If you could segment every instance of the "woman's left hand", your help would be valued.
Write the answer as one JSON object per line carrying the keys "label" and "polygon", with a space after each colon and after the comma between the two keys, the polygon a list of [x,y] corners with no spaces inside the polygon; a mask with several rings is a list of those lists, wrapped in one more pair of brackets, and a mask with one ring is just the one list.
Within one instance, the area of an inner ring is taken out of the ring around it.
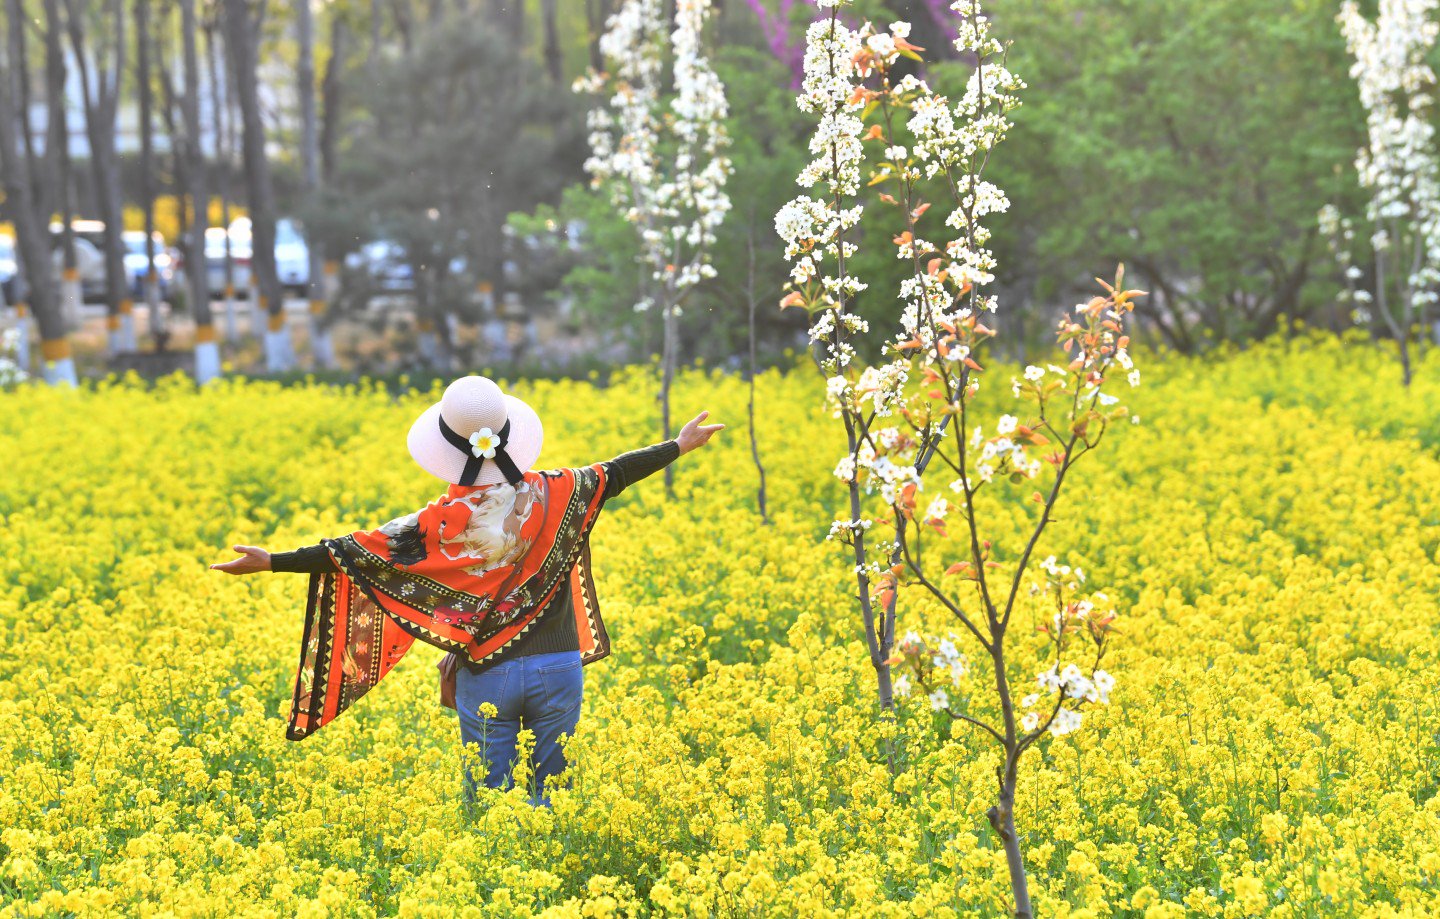
{"label": "woman's left hand", "polygon": [[263,548],[241,545],[233,545],[234,551],[241,553],[241,557],[225,563],[211,564],[210,569],[219,570],[234,575],[240,575],[271,570],[271,564],[270,553]]}
{"label": "woman's left hand", "polygon": [[680,449],[680,454],[683,455],[705,445],[715,433],[724,429],[725,424],[703,424],[710,412],[703,411],[684,426],[675,439]]}

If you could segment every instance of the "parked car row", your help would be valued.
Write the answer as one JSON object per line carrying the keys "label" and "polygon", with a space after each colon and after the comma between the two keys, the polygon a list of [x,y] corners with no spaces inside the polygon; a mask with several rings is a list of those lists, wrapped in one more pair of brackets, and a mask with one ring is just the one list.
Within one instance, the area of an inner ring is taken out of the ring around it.
{"label": "parked car row", "polygon": [[[211,298],[223,297],[226,287],[226,262],[228,249],[231,282],[238,297],[247,297],[252,278],[253,246],[251,221],[241,216],[226,227],[211,227],[206,230],[204,252],[206,279]],[[409,295],[416,289],[413,268],[405,247],[394,239],[378,238],[364,244],[344,258],[347,273],[360,277],[370,296]],[[102,301],[106,294],[104,255],[105,227],[99,220],[72,221],[76,260],[84,299],[88,302]],[[310,283],[309,249],[296,222],[285,217],[276,222],[276,263],[280,283],[290,292],[302,296]],[[513,283],[520,269],[515,260],[522,252],[534,258],[547,258],[555,245],[574,247],[577,243],[579,225],[567,225],[559,230],[555,240],[526,236],[507,240],[507,250],[516,254],[503,262],[507,282]],[[150,263],[143,231],[123,231],[124,264],[132,298],[143,298],[145,277]],[[184,269],[183,253],[166,245],[158,232],[151,236],[162,297],[168,297]],[[0,236],[0,279],[7,301],[15,300],[18,263],[13,238]],[[51,224],[56,276],[63,265],[62,224]],[[469,269],[466,259],[455,258],[448,268],[452,276],[464,276]]]}
{"label": "parked car row", "polygon": [[[232,280],[237,296],[246,297],[251,281],[252,248],[250,219],[241,216],[228,227],[208,227],[205,238],[205,268],[210,295],[216,299],[224,294],[226,282],[225,264],[228,244]],[[107,231],[103,222],[96,220],[73,220],[71,226],[74,242],[75,266],[79,274],[82,297],[87,303],[104,301],[107,289],[104,249]],[[276,261],[281,284],[289,291],[302,295],[308,286],[310,274],[309,251],[298,225],[287,218],[277,221]],[[142,299],[150,260],[144,231],[122,231],[123,256],[130,297]],[[162,298],[168,298],[185,265],[182,251],[166,245],[158,232],[153,234],[154,260]],[[19,261],[13,237],[0,236],[0,286],[8,303],[14,301],[18,292]],[[59,279],[65,261],[63,224],[55,222],[50,227],[55,275]]]}

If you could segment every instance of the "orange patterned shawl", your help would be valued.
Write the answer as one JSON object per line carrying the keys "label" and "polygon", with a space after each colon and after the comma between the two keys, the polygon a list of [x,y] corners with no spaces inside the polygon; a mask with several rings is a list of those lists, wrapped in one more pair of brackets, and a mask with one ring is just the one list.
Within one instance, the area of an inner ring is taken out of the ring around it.
{"label": "orange patterned shawl", "polygon": [[417,639],[479,662],[495,656],[525,633],[565,579],[569,580],[582,657],[586,664],[608,654],[608,641],[599,613],[589,569],[588,538],[603,499],[605,472],[599,466],[528,473],[516,485],[450,486],[446,494],[417,512],[391,521],[375,530],[322,541],[339,570],[310,577],[303,643],[287,732],[291,741],[309,736],[348,708],[393,668]]}

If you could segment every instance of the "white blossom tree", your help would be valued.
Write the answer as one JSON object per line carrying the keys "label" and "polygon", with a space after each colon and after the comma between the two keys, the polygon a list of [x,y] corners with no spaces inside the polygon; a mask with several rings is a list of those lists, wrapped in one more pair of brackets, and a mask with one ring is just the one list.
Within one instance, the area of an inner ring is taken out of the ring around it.
{"label": "white blossom tree", "polygon": [[[995,334],[984,318],[997,310],[996,298],[983,292],[995,279],[986,218],[1009,207],[1005,193],[983,177],[994,149],[1006,136],[1022,82],[1005,67],[1005,52],[976,1],[956,0],[958,53],[976,63],[963,96],[952,102],[912,74],[892,80],[899,57],[919,58],[906,22],[850,29],[839,14],[849,0],[820,0],[830,16],[809,26],[800,107],[820,118],[799,183],[821,193],[799,196],[782,207],[775,223],[792,262],[792,291],[781,303],[809,310],[817,363],[827,379],[827,404],[846,429],[847,448],[834,473],[847,485],[849,513],[832,524],[831,536],[851,546],[867,647],[878,681],[882,716],[889,717],[895,698],[925,698],[929,708],[974,729],[996,745],[996,800],[987,817],[1005,849],[1016,916],[1033,916],[1014,804],[1021,758],[1036,743],[1077,730],[1085,704],[1108,704],[1114,678],[1101,668],[1115,614],[1103,594],[1082,595],[1083,573],[1052,558],[1034,559],[1072,466],[1100,444],[1110,426],[1128,413],[1104,387],[1117,374],[1139,385],[1122,325],[1138,292],[1123,290],[1123,271],[1096,297],[1062,318],[1056,331],[1065,365],[1029,366],[1010,388],[1022,405],[1001,417],[988,435],[975,416],[983,346]],[[883,187],[880,214],[892,213],[894,255],[910,270],[897,291],[875,291],[883,299],[898,295],[901,306],[882,338],[884,362],[865,364],[861,344],[871,329],[853,308],[867,287],[850,269],[865,208],[857,200],[861,183]],[[914,589],[949,614],[960,630],[939,638],[912,631],[895,643],[896,605],[901,589]],[[998,503],[1034,508],[1023,536],[1010,547],[990,538],[987,513]],[[1022,652],[1047,650],[1050,664],[1034,677],[1022,676],[1009,653],[1019,641]],[[1040,649],[1010,630],[1017,612],[1039,618]],[[973,671],[964,646],[978,650],[989,666]],[[1016,680],[1035,679],[1035,691],[1021,694]],[[932,214],[932,199],[949,203]],[[890,667],[904,668],[892,684]],[[930,231],[951,237],[931,242]],[[880,152],[867,158],[867,142]]]}
{"label": "white blossom tree", "polygon": [[1352,222],[1331,205],[1321,210],[1320,223],[1340,264],[1345,281],[1345,298],[1354,306],[1356,321],[1367,322],[1377,317],[1396,342],[1405,386],[1412,377],[1410,341],[1415,323],[1423,322],[1440,289],[1440,157],[1433,120],[1436,74],[1428,62],[1440,33],[1435,14],[1440,0],[1380,0],[1375,21],[1368,20],[1355,0],[1346,0],[1336,18],[1354,62],[1351,68],[1366,115],[1367,142],[1357,153],[1355,164],[1359,183],[1368,195],[1365,215],[1370,231],[1368,242],[1373,264],[1371,289],[1359,285],[1366,272],[1354,262],[1352,250],[1357,234]]}
{"label": "white blossom tree", "polygon": [[[704,54],[703,31],[711,12],[710,0],[677,0],[674,31],[667,35],[661,0],[627,0],[611,18],[599,46],[611,70],[594,72],[576,83],[577,91],[606,94],[607,98],[588,113],[591,153],[585,165],[595,185],[607,188],[613,203],[637,229],[642,267],[641,295],[634,309],[660,312],[662,318],[661,405],[663,437],[672,437],[669,395],[677,361],[679,313],[690,290],[715,273],[709,256],[717,230],[731,207],[724,189],[732,165],[725,153],[729,143],[724,124],[727,113],[726,90]],[[670,62],[673,93],[664,92],[666,59]],[[666,468],[666,490],[673,485],[673,472]]]}

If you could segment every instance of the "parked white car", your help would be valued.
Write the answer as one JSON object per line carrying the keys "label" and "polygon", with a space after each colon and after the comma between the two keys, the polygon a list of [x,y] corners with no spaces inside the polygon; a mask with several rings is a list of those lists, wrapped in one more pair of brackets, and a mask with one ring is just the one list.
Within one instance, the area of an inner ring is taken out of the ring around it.
{"label": "parked white car", "polygon": [[[298,224],[288,218],[282,218],[276,221],[276,239],[275,252],[278,280],[282,286],[295,295],[303,295],[308,288],[310,271],[308,246],[300,233]],[[247,217],[239,217],[229,227],[233,247],[239,245],[248,253],[252,252],[253,244],[251,220]]]}
{"label": "parked white car", "polygon": [[308,247],[297,224],[287,218],[276,221],[276,244],[275,251],[278,278],[281,284],[298,296],[303,296],[308,289],[310,278],[310,257]]}
{"label": "parked white car", "polygon": [[[225,265],[227,230],[221,227],[207,228],[205,242],[205,259],[209,290],[212,297],[217,298],[224,296],[226,279]],[[248,234],[248,221],[247,232],[242,239],[232,232],[229,236],[232,278],[237,298],[247,296],[250,283],[252,250]]]}

